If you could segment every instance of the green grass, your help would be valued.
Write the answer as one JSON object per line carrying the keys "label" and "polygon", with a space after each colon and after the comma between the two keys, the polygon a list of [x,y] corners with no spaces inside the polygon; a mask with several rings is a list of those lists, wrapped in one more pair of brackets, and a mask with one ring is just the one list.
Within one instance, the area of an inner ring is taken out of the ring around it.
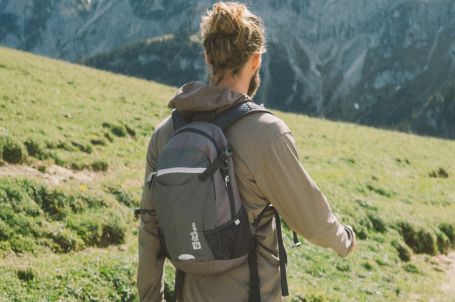
{"label": "green grass", "polygon": [[[147,144],[154,127],[168,114],[167,101],[176,92],[176,88],[108,73],[7,49],[0,48],[0,167],[32,167],[44,176],[56,165],[90,176],[91,181],[81,182],[73,178],[55,185],[40,177],[14,174],[0,179],[0,301],[137,301],[135,283],[137,259],[137,222],[131,212],[140,200]],[[297,142],[302,163],[328,198],[336,213],[347,223],[353,225],[360,239],[358,252],[347,258],[340,258],[330,251],[305,243],[299,248],[288,248],[291,301],[413,301],[418,300],[451,301],[438,290],[446,277],[434,255],[448,251],[455,246],[455,142],[316,119],[300,115],[276,112],[292,130]],[[168,294],[172,288],[172,270],[167,266]],[[291,237],[285,237],[287,245],[291,246]]]}

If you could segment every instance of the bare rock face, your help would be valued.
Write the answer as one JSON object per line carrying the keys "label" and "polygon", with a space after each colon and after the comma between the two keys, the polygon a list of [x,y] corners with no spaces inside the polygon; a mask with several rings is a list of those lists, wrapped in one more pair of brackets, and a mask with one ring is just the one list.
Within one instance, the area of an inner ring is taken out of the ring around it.
{"label": "bare rock face", "polygon": [[[455,130],[453,81],[455,77],[455,2],[451,0],[344,0],[245,0],[253,11],[262,16],[267,28],[268,50],[263,59],[262,84],[256,100],[276,108],[330,118],[439,136],[455,138]],[[206,80],[206,73],[201,48],[196,36],[200,17],[214,1],[156,0],[42,0],[28,1],[0,0],[0,44],[96,67],[155,80],[177,86],[194,79]]]}

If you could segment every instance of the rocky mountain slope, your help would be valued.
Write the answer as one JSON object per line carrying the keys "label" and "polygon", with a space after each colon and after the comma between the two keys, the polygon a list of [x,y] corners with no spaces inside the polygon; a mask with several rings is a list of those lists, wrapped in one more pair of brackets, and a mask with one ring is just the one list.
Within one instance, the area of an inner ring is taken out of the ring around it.
{"label": "rocky mountain slope", "polygon": [[[357,0],[335,1],[293,0],[244,1],[257,13],[263,17],[267,28],[268,50],[263,62],[263,85],[256,99],[272,107],[328,118],[453,138],[455,134],[454,82],[455,76],[455,3],[451,0],[381,0],[377,1]],[[151,79],[178,86],[192,79],[206,80],[206,73],[199,45],[194,35],[197,31],[200,16],[214,1],[111,0],[92,0],[54,1],[48,0],[22,1],[0,0],[0,44],[127,74]]]}

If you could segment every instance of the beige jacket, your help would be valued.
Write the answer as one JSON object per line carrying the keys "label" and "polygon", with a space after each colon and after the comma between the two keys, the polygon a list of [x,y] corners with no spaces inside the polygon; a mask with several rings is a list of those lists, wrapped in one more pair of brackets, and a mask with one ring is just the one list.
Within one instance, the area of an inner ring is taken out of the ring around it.
{"label": "beige jacket", "polygon": [[[341,256],[347,255],[353,243],[350,235],[333,214],[326,199],[300,163],[292,133],[283,121],[276,116],[266,113],[256,113],[248,116],[239,121],[225,132],[232,148],[236,176],[241,197],[251,222],[267,204],[272,203],[289,227],[314,244],[333,249]],[[244,264],[225,273],[214,276],[197,276],[186,274],[183,290],[183,302],[196,302],[213,301],[217,302],[248,301],[249,277],[248,263]],[[163,275],[163,260],[157,257],[160,246],[157,230],[158,226],[157,216],[143,215],[139,229],[139,263],[137,280],[140,300],[154,302],[163,301],[164,284]],[[247,96],[231,90],[211,87],[199,82],[190,82],[182,87],[168,105],[188,115],[193,115],[194,119],[200,118],[198,112],[209,111],[216,115],[235,103],[247,99]],[[256,234],[258,241],[258,261],[261,297],[264,302],[282,301],[276,234],[274,220],[271,216],[262,218]],[[172,120],[168,117],[156,129],[151,138],[147,154],[146,176],[155,168],[157,157],[173,130]],[[140,207],[154,209],[153,199],[148,190],[144,190]]]}

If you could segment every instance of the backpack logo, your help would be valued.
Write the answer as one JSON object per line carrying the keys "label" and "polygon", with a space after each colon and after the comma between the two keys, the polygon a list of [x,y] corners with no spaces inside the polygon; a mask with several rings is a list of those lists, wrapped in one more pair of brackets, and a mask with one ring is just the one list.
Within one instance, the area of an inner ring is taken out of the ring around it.
{"label": "backpack logo", "polygon": [[197,250],[201,249],[201,244],[199,240],[199,237],[197,231],[196,224],[194,221],[192,224],[192,232],[190,232],[192,243],[193,250]]}

